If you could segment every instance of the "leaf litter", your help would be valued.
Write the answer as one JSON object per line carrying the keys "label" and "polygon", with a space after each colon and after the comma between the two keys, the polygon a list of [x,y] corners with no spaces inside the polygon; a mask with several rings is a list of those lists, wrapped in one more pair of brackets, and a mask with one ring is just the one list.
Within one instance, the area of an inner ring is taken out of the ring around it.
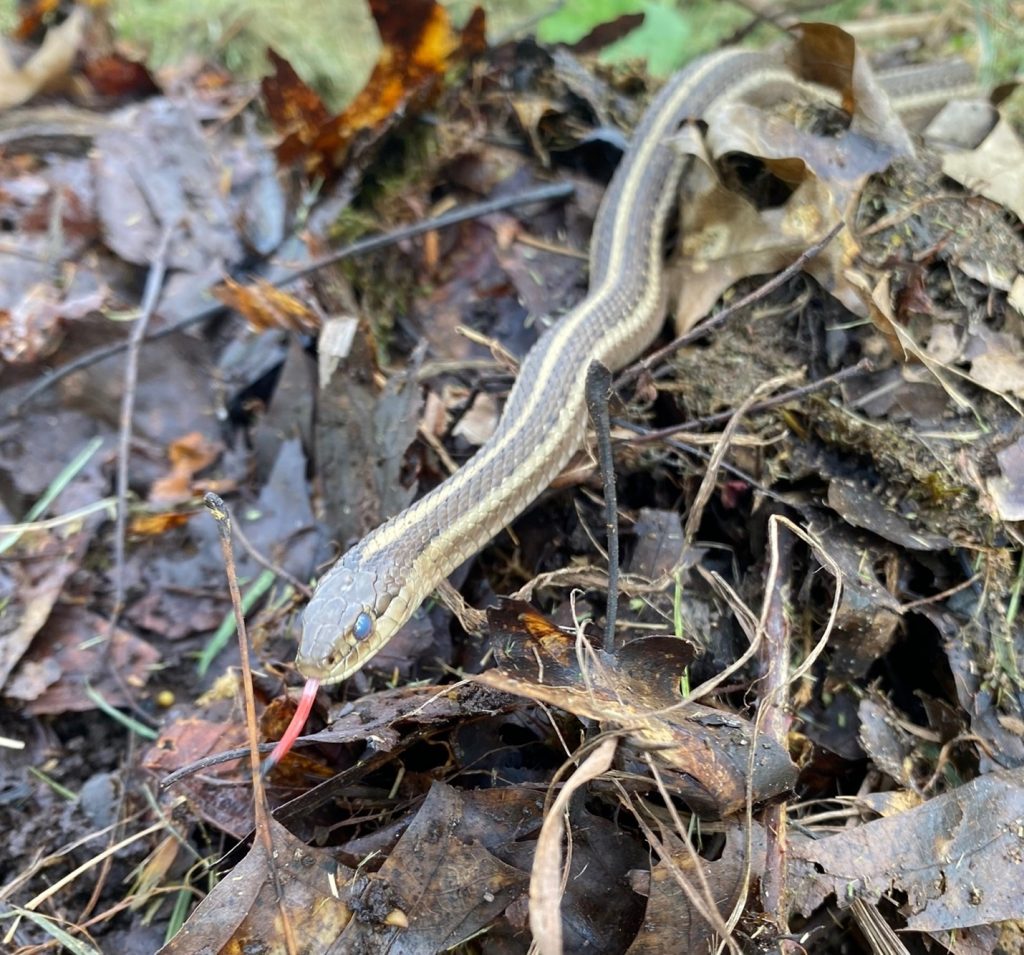
{"label": "leaf litter", "polygon": [[[588,232],[641,76],[595,70],[583,54],[520,40],[484,50],[482,13],[458,31],[431,0],[372,5],[384,51],[362,94],[335,116],[277,53],[261,92],[277,136],[259,133],[245,87],[182,74],[171,95],[110,41],[86,64],[89,98],[64,98],[45,116],[31,97],[71,75],[84,28],[102,31],[102,11],[75,10],[13,77],[0,138],[0,198],[8,227],[1,257],[0,344],[4,354],[0,521],[11,528],[0,568],[3,605],[0,813],[11,836],[0,880],[5,942],[16,951],[68,931],[87,950],[201,952],[258,944],[285,951],[525,951],[644,952],[848,944],[875,951],[874,931],[960,953],[1019,946],[1024,680],[1021,676],[1021,328],[1020,137],[994,104],[976,94],[962,119],[919,117],[924,137],[909,136],[850,38],[831,27],[805,26],[793,49],[814,81],[834,84],[848,110],[744,101],[681,133],[678,146],[693,159],[672,265],[680,287],[675,329],[695,336],[666,359],[638,368],[612,404],[624,572],[616,649],[604,647],[607,571],[599,474],[584,451],[543,500],[451,578],[458,593],[427,603],[389,647],[339,691],[319,692],[307,734],[265,780],[271,817],[253,804],[236,652],[209,642],[232,627],[215,529],[196,509],[206,489],[227,493],[240,534],[237,562],[253,650],[261,748],[268,752],[292,716],[294,632],[308,584],[339,551],[464,462],[487,435],[520,358],[550,320],[585,292]],[[89,358],[124,341],[146,273],[162,254],[169,273],[143,350],[135,412],[127,433],[115,414],[124,380],[120,357]],[[573,201],[536,203],[402,239],[402,228],[483,196],[524,194],[549,175],[575,185]],[[776,289],[707,332],[696,322],[753,290],[843,219],[850,226]],[[367,228],[400,233],[392,246],[291,278]],[[116,606],[111,507],[131,514],[122,606]],[[54,480],[86,440],[95,451],[59,492]],[[111,500],[116,464],[127,455],[130,497]],[[625,17],[594,48],[635,27]]]}

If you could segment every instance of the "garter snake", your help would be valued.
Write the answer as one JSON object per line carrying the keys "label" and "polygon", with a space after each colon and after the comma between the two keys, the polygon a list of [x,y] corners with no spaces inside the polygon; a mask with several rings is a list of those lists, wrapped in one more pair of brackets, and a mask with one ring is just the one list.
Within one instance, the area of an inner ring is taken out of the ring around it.
{"label": "garter snake", "polygon": [[[663,241],[685,160],[671,138],[685,122],[700,119],[721,101],[752,95],[769,102],[805,87],[785,66],[781,55],[733,49],[707,55],[691,64],[660,91],[644,115],[603,199],[593,230],[590,254],[590,287],[586,297],[543,335],[525,358],[496,431],[467,464],[415,503],[368,534],[325,574],[306,609],[296,666],[311,682],[332,683],[350,676],[377,653],[443,579],[521,513],[549,484],[581,446],[585,435],[584,373],[594,359],[616,371],[640,355],[660,332],[665,308]],[[901,70],[882,80],[898,110],[905,111],[950,95],[967,82],[961,64],[954,68]]]}

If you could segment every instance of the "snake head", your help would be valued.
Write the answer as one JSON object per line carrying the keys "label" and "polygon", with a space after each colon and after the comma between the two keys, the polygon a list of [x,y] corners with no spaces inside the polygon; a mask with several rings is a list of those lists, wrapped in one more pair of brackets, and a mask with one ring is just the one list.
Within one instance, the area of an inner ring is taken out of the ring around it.
{"label": "snake head", "polygon": [[343,557],[321,580],[303,615],[302,633],[296,659],[296,667],[303,676],[328,684],[343,680],[357,671],[390,640],[397,626],[386,614],[393,596],[382,588],[376,574],[350,566]]}

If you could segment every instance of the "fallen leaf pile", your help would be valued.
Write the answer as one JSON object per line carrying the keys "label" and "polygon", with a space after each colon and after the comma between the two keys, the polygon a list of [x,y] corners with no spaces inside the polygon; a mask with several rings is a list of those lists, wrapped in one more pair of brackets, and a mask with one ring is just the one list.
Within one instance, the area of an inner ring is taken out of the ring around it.
{"label": "fallen leaf pile", "polygon": [[[1008,106],[982,93],[968,59],[943,59],[952,13],[889,56],[916,55],[951,94],[941,109],[900,111],[899,77],[836,26],[803,24],[780,55],[800,87],[781,99],[770,85],[693,117],[674,140],[688,167],[667,249],[676,347],[625,370],[610,398],[621,573],[612,627],[604,486],[590,442],[535,505],[453,575],[357,676],[318,691],[306,732],[281,763],[254,775],[250,727],[265,757],[296,709],[295,637],[310,589],[339,553],[463,465],[493,431],[522,356],[586,292],[589,233],[603,192],[651,85],[642,69],[598,67],[594,54],[686,21],[687,12],[632,7],[563,48],[521,38],[487,45],[483,11],[458,16],[433,0],[369,4],[381,51],[362,91],[336,112],[275,43],[259,87],[199,61],[155,71],[116,34],[104,4],[38,0],[0,51],[0,219],[0,826],[8,836],[0,869],[0,949],[23,954],[56,944],[77,952],[543,952],[945,951],[968,955],[1020,949],[1024,858],[1024,633],[1020,618],[1024,505],[1024,147]],[[243,679],[220,536],[200,501],[212,490],[226,499],[252,675]],[[537,200],[538,185],[569,184],[572,198]],[[439,217],[495,199],[454,224]],[[815,255],[800,255],[842,225]]]}

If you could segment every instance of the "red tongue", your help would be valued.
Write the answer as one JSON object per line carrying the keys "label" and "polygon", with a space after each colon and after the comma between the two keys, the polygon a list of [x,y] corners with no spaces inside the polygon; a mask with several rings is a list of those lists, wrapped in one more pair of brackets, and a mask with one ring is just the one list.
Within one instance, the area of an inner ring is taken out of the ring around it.
{"label": "red tongue", "polygon": [[306,682],[296,710],[291,721],[284,734],[277,744],[264,764],[261,771],[265,777],[272,769],[290,750],[305,725],[313,705],[320,683],[318,679],[310,678]]}

